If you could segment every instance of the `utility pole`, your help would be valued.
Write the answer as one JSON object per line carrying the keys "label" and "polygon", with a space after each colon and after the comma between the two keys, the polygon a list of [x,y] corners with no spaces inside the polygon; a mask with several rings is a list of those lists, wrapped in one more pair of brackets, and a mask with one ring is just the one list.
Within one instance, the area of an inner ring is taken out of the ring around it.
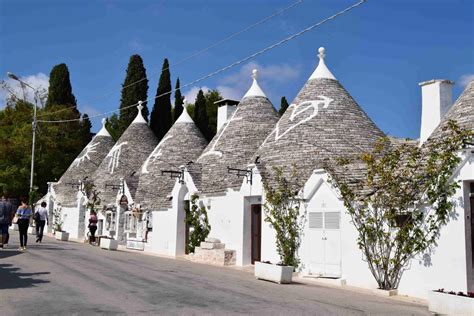
{"label": "utility pole", "polygon": [[[38,100],[39,97],[38,93],[37,89],[36,89],[27,83],[23,81],[17,76],[11,72],[7,72],[7,76],[12,79],[18,81],[22,87],[22,88],[27,87],[31,88],[32,89],[34,93],[34,97],[35,101],[33,114],[32,131],[32,153],[31,160],[30,183],[30,188],[29,186],[30,194],[33,192],[34,167],[35,149],[36,129],[37,123],[36,116]],[[23,93],[23,97],[25,102],[27,102],[26,100],[25,93]]]}

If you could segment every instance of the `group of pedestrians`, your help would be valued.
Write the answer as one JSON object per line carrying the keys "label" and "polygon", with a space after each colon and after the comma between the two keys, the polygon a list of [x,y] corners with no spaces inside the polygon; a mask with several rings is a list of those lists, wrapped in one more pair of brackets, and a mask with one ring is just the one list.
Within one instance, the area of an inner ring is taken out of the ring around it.
{"label": "group of pedestrians", "polygon": [[3,196],[0,202],[0,229],[1,237],[0,248],[7,248],[9,240],[9,228],[13,223],[18,225],[20,244],[19,250],[22,251],[26,250],[28,239],[28,228],[30,225],[31,218],[35,221],[36,231],[36,242],[42,242],[45,224],[46,226],[48,223],[48,212],[46,208],[47,203],[43,202],[35,209],[34,213],[27,203],[26,199],[20,199],[20,205],[16,211],[14,211],[11,203]]}

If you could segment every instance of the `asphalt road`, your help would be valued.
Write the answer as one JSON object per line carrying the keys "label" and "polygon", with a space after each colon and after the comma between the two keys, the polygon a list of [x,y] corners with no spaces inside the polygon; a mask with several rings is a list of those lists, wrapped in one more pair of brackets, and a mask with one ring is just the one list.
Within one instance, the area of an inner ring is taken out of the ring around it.
{"label": "asphalt road", "polygon": [[426,306],[331,287],[301,284],[281,285],[255,280],[252,274],[242,270],[197,264],[181,260],[176,260],[121,251],[111,252],[87,245],[70,242],[59,242],[46,237],[42,244],[34,244],[34,236],[29,235],[30,247],[24,252],[16,251],[18,238],[16,232],[10,237],[16,244],[11,244],[9,249],[0,251],[0,315],[61,315],[128,314],[181,315],[208,314],[310,315],[429,315]]}

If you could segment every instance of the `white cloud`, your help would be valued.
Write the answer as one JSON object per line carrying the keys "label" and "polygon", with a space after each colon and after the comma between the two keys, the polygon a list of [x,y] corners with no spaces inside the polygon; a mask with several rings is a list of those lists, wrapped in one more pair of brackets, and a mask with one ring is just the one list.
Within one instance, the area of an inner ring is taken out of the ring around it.
{"label": "white cloud", "polygon": [[205,94],[208,90],[211,90],[208,87],[204,86],[201,87],[195,86],[184,93],[185,98],[187,103],[194,103],[198,93],[201,88]]}
{"label": "white cloud", "polygon": [[[101,111],[90,105],[83,105],[79,106],[80,113],[86,114],[90,117],[93,116],[98,115],[104,112],[102,111]],[[104,116],[106,116],[105,114]]]}
{"label": "white cloud", "polygon": [[[34,103],[34,94],[32,90],[28,87],[22,89],[20,82],[17,81],[10,78],[4,80],[6,85],[8,89],[1,87],[0,90],[0,107],[6,106],[5,105],[8,97],[12,94],[21,99],[24,98],[30,102]],[[41,93],[47,92],[49,85],[49,78],[46,74],[42,73],[38,73],[38,74],[20,77],[20,79],[39,91]]]}
{"label": "white cloud", "polygon": [[[299,66],[291,66],[287,64],[281,64],[261,65],[255,62],[251,62],[244,65],[236,72],[225,76],[219,80],[216,89],[221,93],[224,98],[240,100],[242,97],[250,87],[252,82],[251,74],[253,69],[258,69],[258,82],[269,98],[272,94],[272,91],[276,91],[283,85],[298,78],[301,73]],[[195,99],[200,87],[195,86],[186,92],[185,95],[188,102],[194,102]],[[209,90],[209,87],[202,87],[203,91]]]}
{"label": "white cloud", "polygon": [[473,79],[474,81],[474,74],[464,74],[466,75],[462,75],[458,81],[462,87],[464,87],[468,85]]}

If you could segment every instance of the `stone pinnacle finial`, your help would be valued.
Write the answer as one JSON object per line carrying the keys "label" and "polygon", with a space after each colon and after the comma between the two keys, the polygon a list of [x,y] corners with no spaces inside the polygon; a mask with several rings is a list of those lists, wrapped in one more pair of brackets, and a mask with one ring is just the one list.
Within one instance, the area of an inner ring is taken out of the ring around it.
{"label": "stone pinnacle finial", "polygon": [[326,55],[325,54],[325,49],[324,47],[320,47],[318,50],[319,53],[318,56],[320,59],[324,59]]}
{"label": "stone pinnacle finial", "polygon": [[102,120],[101,120],[103,127],[106,123],[106,118],[102,118]]}
{"label": "stone pinnacle finial", "polygon": [[144,102],[142,101],[138,101],[138,106],[137,107],[140,112],[142,111],[143,107],[142,103]]}
{"label": "stone pinnacle finial", "polygon": [[255,80],[257,79],[258,75],[258,71],[257,69],[253,69],[252,72],[252,73],[251,77]]}

